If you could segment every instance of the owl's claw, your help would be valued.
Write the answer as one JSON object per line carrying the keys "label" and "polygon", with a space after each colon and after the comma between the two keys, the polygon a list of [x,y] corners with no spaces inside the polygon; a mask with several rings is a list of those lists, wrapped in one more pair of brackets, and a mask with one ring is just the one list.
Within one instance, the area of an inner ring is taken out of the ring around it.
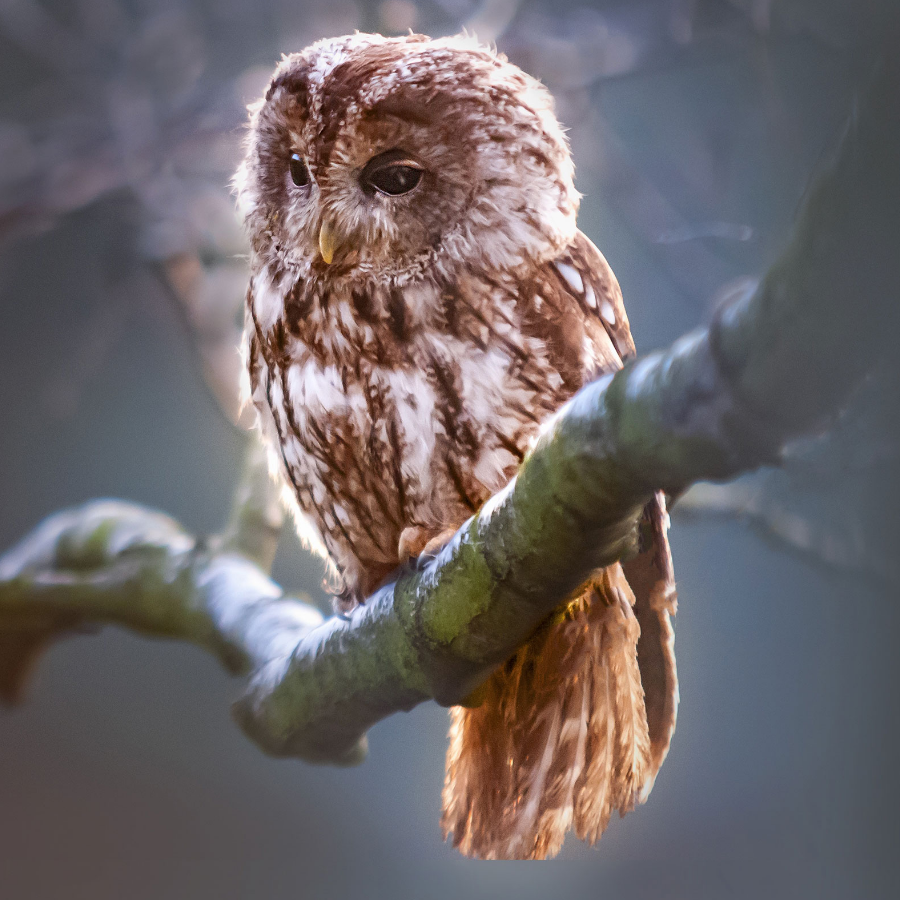
{"label": "owl's claw", "polygon": [[404,529],[400,536],[398,544],[398,557],[402,564],[419,556],[424,549],[430,538],[431,532],[423,526],[411,526]]}
{"label": "owl's claw", "polygon": [[340,618],[348,620],[354,609],[362,604],[364,598],[361,598],[358,593],[346,588],[332,596],[332,607],[336,615]]}
{"label": "owl's claw", "polygon": [[446,529],[438,531],[424,526],[411,526],[404,529],[400,536],[398,544],[398,555],[402,564],[415,561],[421,557],[431,558],[435,556],[449,541],[456,534],[456,529]]}

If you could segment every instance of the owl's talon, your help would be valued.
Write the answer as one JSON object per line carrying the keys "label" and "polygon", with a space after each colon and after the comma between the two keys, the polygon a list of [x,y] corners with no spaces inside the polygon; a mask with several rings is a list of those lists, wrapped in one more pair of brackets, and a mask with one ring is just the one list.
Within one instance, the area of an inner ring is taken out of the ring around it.
{"label": "owl's talon", "polygon": [[332,607],[336,615],[340,618],[348,620],[351,614],[356,608],[362,604],[364,598],[361,598],[357,592],[345,589],[332,596]]}
{"label": "owl's talon", "polygon": [[398,557],[402,564],[414,559],[420,555],[429,541],[432,532],[424,526],[409,526],[402,531],[398,543]]}
{"label": "owl's talon", "polygon": [[436,532],[423,526],[411,526],[402,531],[398,544],[398,554],[401,564],[423,557],[433,557],[443,548],[456,533],[456,529],[446,529]]}

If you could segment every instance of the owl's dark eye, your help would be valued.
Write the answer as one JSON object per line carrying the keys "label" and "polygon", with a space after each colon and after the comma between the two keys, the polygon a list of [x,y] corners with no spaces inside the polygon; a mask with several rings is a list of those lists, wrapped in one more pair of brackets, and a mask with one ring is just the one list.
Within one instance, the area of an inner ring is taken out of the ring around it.
{"label": "owl's dark eye", "polygon": [[378,155],[369,161],[363,169],[360,178],[363,188],[369,192],[376,191],[382,194],[393,196],[404,194],[414,189],[420,183],[423,173],[421,166],[401,151],[394,150]]}
{"label": "owl's dark eye", "polygon": [[406,165],[395,164],[374,172],[368,179],[368,183],[377,190],[388,195],[398,195],[406,193],[413,189],[419,182],[422,176],[421,169]]}
{"label": "owl's dark eye", "polygon": [[291,179],[296,186],[301,187],[308,185],[310,181],[309,171],[305,162],[301,156],[297,153],[292,153],[289,164]]}

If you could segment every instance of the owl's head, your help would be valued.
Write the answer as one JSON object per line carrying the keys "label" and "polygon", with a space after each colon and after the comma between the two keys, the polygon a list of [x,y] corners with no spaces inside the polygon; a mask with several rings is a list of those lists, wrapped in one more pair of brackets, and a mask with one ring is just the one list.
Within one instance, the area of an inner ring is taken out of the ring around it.
{"label": "owl's head", "polygon": [[331,278],[362,270],[403,281],[431,267],[450,269],[462,260],[497,272],[554,255],[573,238],[578,201],[569,151],[546,88],[499,55],[467,38],[431,40],[418,35],[395,38],[360,34],[319,42],[282,60],[263,99],[252,107],[247,154],[236,179],[240,204],[258,260]]}

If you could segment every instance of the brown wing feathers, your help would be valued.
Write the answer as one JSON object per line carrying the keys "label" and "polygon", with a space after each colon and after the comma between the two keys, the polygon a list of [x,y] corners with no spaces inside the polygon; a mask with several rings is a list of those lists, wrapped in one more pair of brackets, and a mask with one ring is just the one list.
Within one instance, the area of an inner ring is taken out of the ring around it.
{"label": "brown wing feathers", "polygon": [[[480,706],[473,708],[452,709],[442,830],[466,854],[489,859],[539,859],[557,854],[570,827],[591,844],[600,838],[615,810],[623,815],[647,798],[670,743],[678,697],[670,613],[674,612],[675,596],[664,499],[660,493],[644,511],[652,536],[651,547],[626,565],[629,581],[618,563],[598,573],[575,601],[553,616],[523,648],[491,677],[479,694]],[[573,245],[552,267],[554,271],[537,289],[563,314],[555,320],[541,314],[550,352],[565,352],[574,327],[564,320],[574,312],[573,298],[579,303],[583,332],[592,335],[596,369],[581,379],[617,368],[635,352],[618,284],[601,253],[581,233]],[[590,331],[599,319],[604,329]]]}

